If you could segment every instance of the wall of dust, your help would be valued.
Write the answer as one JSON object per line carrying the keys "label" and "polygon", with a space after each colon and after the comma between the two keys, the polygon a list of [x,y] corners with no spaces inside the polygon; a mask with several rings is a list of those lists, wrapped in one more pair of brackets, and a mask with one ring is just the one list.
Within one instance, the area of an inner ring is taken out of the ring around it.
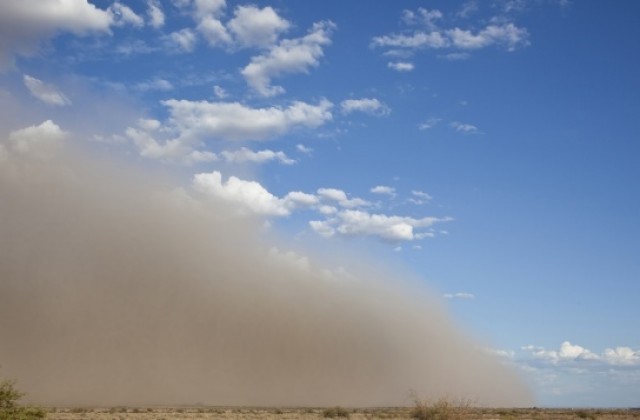
{"label": "wall of dust", "polygon": [[28,393],[30,402],[59,405],[207,404],[226,405],[327,405],[366,406],[407,405],[410,389],[422,396],[466,396],[488,406],[531,405],[529,394],[516,375],[461,335],[434,301],[396,279],[377,278],[369,272],[356,279],[331,278],[275,261],[259,233],[260,221],[236,217],[221,203],[199,202],[177,192],[167,194],[166,182],[117,162],[107,163],[68,152],[52,161],[12,155],[7,147],[0,159],[0,376],[18,379],[18,387]]}

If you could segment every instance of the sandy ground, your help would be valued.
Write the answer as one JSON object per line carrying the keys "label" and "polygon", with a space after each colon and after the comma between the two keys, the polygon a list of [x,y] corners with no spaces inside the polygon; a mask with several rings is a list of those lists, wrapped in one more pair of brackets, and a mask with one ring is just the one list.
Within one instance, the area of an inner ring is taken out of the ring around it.
{"label": "sandy ground", "polygon": [[[266,420],[321,419],[325,418],[323,409],[257,408],[110,408],[106,409],[98,408],[58,408],[49,410],[47,420],[84,420],[88,419],[103,420],[169,420],[192,419],[261,419]],[[466,413],[459,416],[446,417],[452,420],[460,419],[509,420],[556,420],[585,419],[589,420],[640,419],[640,411],[622,410],[577,409],[573,410],[565,409],[468,409]],[[379,419],[410,419],[411,408],[385,408],[383,409],[349,409],[349,419],[354,420]]]}

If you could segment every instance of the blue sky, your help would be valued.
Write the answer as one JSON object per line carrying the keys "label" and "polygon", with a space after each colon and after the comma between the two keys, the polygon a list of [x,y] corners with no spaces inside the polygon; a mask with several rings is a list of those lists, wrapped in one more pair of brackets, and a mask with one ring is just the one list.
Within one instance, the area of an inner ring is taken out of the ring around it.
{"label": "blue sky", "polygon": [[632,1],[505,0],[485,1],[294,1],[141,0],[0,1],[0,135],[15,141],[0,145],[0,157],[29,135],[69,137],[86,149],[178,175],[186,187],[235,204],[240,212],[258,214],[300,251],[310,248],[355,249],[401,271],[408,271],[444,297],[457,322],[472,335],[484,340],[528,379],[542,405],[637,406],[640,387],[640,249],[639,129],[640,101],[640,3]]}

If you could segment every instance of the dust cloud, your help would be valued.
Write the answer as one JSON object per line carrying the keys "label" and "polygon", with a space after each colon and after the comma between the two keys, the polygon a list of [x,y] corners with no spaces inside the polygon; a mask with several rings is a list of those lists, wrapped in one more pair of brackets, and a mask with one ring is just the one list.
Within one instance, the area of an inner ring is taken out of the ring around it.
{"label": "dust cloud", "polygon": [[528,392],[516,375],[457,331],[436,302],[414,286],[370,272],[351,278],[289,263],[269,252],[259,221],[236,217],[228,207],[191,196],[190,190],[175,190],[169,177],[159,177],[121,162],[110,162],[68,151],[53,159],[20,156],[3,147],[0,152],[0,376],[15,378],[33,403],[58,405],[103,405],[188,404],[275,406],[369,406],[408,405],[410,389],[422,396],[465,396],[483,405],[512,406],[531,404]]}

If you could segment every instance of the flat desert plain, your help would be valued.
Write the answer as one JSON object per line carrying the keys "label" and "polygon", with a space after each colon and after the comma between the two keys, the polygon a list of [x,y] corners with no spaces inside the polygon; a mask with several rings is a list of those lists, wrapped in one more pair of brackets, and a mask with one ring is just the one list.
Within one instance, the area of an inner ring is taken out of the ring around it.
{"label": "flat desert plain", "polygon": [[[335,410],[320,408],[212,408],[208,407],[192,408],[119,408],[49,408],[47,419],[52,420],[166,420],[199,419],[239,419],[284,420],[301,419],[348,418],[352,420],[381,419],[412,419],[412,408],[377,408],[355,409],[351,408]],[[460,411],[453,410],[447,413],[441,413],[423,419],[444,420],[480,419],[511,420],[567,420],[571,419],[606,420],[640,419],[640,410],[618,409],[549,409],[533,408],[511,409],[467,408]]]}

